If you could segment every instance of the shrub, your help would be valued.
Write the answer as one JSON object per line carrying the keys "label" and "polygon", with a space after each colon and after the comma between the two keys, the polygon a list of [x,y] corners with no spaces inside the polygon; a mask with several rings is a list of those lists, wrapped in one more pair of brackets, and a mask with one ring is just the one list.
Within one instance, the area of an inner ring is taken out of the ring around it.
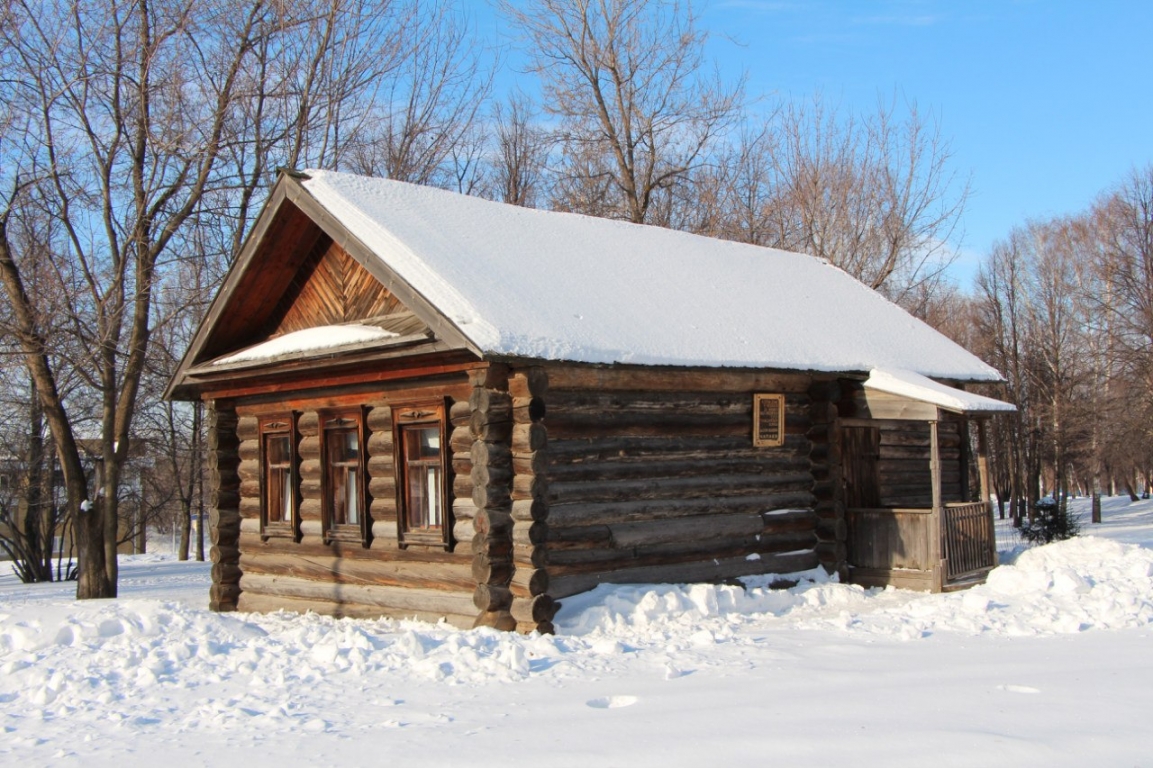
{"label": "shrub", "polygon": [[1070,511],[1067,497],[1058,502],[1054,499],[1047,498],[1038,501],[1036,507],[1038,514],[1034,519],[1024,522],[1019,530],[1021,538],[1030,544],[1044,544],[1069,539],[1079,534],[1081,526],[1080,517]]}

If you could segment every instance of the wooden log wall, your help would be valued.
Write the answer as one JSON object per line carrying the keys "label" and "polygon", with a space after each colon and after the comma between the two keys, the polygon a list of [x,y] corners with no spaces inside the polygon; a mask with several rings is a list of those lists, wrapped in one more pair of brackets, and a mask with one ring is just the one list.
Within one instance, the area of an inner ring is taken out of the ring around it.
{"label": "wooden log wall", "polygon": [[543,368],[531,367],[515,372],[509,379],[509,389],[512,403],[513,425],[511,437],[511,459],[513,475],[511,498],[513,577],[510,584],[512,596],[510,611],[520,631],[538,631],[549,634],[554,630],[552,620],[560,605],[548,592],[549,582],[547,545],[548,493],[548,455],[547,432],[544,425],[548,384],[547,372]]}
{"label": "wooden log wall", "polygon": [[[932,502],[931,474],[929,469],[930,455],[930,428],[928,422],[920,419],[877,419],[873,422],[880,428],[880,452],[877,468],[881,507],[928,508]],[[962,449],[962,438],[968,439],[967,428],[962,428],[963,417],[941,411],[938,428],[941,466],[942,499],[945,503],[968,501],[965,492],[968,484],[964,477],[967,472]],[[844,393],[840,405],[840,416],[869,419],[870,414],[862,386],[859,382],[843,382]]]}
{"label": "wooden log wall", "polygon": [[[880,449],[877,467],[881,507],[927,508],[932,506],[932,488],[930,468],[930,428],[927,422],[911,421],[880,421]],[[946,502],[961,501],[961,444],[957,421],[940,421],[938,427],[941,463],[942,500]]]}
{"label": "wooden log wall", "polygon": [[512,459],[510,445],[512,430],[512,398],[508,391],[509,371],[504,365],[490,365],[470,373],[470,415],[472,500],[475,508],[473,545],[472,574],[475,584],[473,603],[479,612],[474,625],[510,630],[516,629],[517,622],[511,613],[513,596],[510,588],[513,575],[512,542]]}
{"label": "wooden log wall", "polygon": [[[814,484],[814,438],[829,440],[828,392],[822,392],[816,409],[808,375],[630,370],[550,367],[547,397],[547,494],[547,593],[557,599],[604,583],[716,580],[760,573],[785,573],[814,567],[819,563],[817,495],[826,503],[820,510],[829,520],[822,535],[835,542],[838,534],[833,486],[828,476],[829,453],[816,450],[825,474]],[[786,392],[786,440],[781,448],[754,448],[751,441],[753,392]],[[519,456],[518,467],[532,464],[526,456]],[[835,543],[828,558],[836,560]]]}
{"label": "wooden log wall", "polygon": [[[268,399],[238,406],[233,433],[239,439],[235,451],[238,498],[238,557],[230,564],[239,580],[237,609],[259,611],[282,608],[312,610],[326,615],[363,617],[382,616],[445,619],[458,626],[472,626],[477,613],[473,606],[472,535],[459,535],[472,529],[471,438],[463,447],[458,433],[463,420],[467,432],[469,385],[462,376],[417,387],[400,383],[358,394],[346,393],[311,399],[290,393],[276,401]],[[393,404],[449,397],[450,437],[449,458],[455,471],[453,511],[456,526],[453,550],[413,545],[401,550],[398,539]],[[368,475],[366,505],[372,527],[367,547],[362,542],[324,541],[322,523],[320,410],[366,405],[366,470]],[[260,529],[258,415],[292,410],[298,413],[301,541],[285,537],[261,538]]]}
{"label": "wooden log wall", "polygon": [[811,445],[809,454],[814,480],[813,492],[818,542],[817,550],[822,566],[831,573],[837,573],[843,581],[848,579],[848,528],[843,490],[841,444],[836,426],[839,404],[844,392],[840,382],[833,380],[815,380],[809,388],[811,425],[807,434]]}
{"label": "wooden log wall", "polygon": [[207,433],[209,486],[210,558],[213,564],[209,602],[210,610],[224,612],[236,610],[240,593],[239,539],[241,530],[239,462],[236,413],[229,403],[209,401],[207,405]]}

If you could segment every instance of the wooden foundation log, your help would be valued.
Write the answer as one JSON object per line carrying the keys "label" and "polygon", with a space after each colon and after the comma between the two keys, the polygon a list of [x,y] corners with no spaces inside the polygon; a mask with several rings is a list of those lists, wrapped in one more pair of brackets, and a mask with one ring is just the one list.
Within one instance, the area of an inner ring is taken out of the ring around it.
{"label": "wooden foundation log", "polygon": [[591,589],[602,583],[679,583],[712,582],[749,575],[770,573],[787,574],[812,569],[820,563],[815,549],[772,555],[762,555],[758,560],[750,560],[745,557],[737,557],[676,564],[663,564],[551,577],[549,593],[553,598],[561,598]]}
{"label": "wooden foundation log", "polygon": [[507,611],[512,601],[512,594],[507,586],[500,586],[493,584],[478,584],[474,590],[472,600],[473,605],[482,612]]}
{"label": "wooden foundation log", "polygon": [[223,583],[213,583],[209,591],[209,609],[215,612],[229,612],[237,610],[237,605],[241,590],[238,583]]}
{"label": "wooden foundation log", "polygon": [[555,616],[560,607],[560,603],[547,594],[539,594],[530,598],[520,597],[514,597],[510,610],[511,615],[516,619],[518,623],[537,625],[544,622],[550,622]]}
{"label": "wooden foundation log", "polygon": [[799,531],[771,536],[743,536],[738,538],[718,539],[709,542],[687,541],[664,542],[629,548],[550,549],[548,571],[554,577],[575,573],[582,573],[638,566],[687,563],[708,559],[724,559],[742,557],[754,559],[779,553],[814,549],[819,542],[814,531]]}
{"label": "wooden foundation log", "polygon": [[331,582],[337,584],[354,584],[470,593],[474,586],[469,561],[446,562],[396,561],[317,554],[300,555],[291,549],[260,552],[246,551],[240,556],[240,567],[245,573],[296,577],[319,582]]}
{"label": "wooden foundation log", "polygon": [[465,592],[358,584],[342,584],[295,577],[245,573],[239,581],[243,593],[259,594],[271,597],[292,597],[323,601],[335,604],[350,603],[402,611],[419,611],[432,614],[452,614],[465,615],[473,612],[471,596]]}
{"label": "wooden foundation log", "polygon": [[414,609],[397,609],[386,606],[361,604],[347,601],[337,602],[318,599],[245,593],[240,601],[240,610],[247,612],[273,612],[281,609],[303,613],[311,612],[338,618],[370,618],[389,617],[399,619],[414,619],[431,623],[437,623],[442,620],[453,626],[463,629],[471,628],[474,623],[475,609],[470,609],[466,614],[426,611]]}

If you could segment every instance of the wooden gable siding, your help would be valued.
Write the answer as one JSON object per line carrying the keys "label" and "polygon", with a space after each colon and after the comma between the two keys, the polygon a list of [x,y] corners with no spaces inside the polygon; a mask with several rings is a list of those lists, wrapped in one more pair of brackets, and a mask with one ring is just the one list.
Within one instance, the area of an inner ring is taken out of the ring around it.
{"label": "wooden gable siding", "polygon": [[285,201],[271,218],[266,229],[253,233],[252,237],[260,237],[256,250],[229,296],[218,298],[202,325],[209,333],[194,363],[202,362],[239,349],[253,342],[254,333],[267,328],[270,318],[274,316],[288,286],[298,273],[302,265],[313,252],[319,240],[327,239],[317,225],[294,205]]}
{"label": "wooden gable siding", "polygon": [[273,317],[275,325],[271,335],[279,335],[318,326],[333,325],[408,312],[407,308],[372,275],[328,237],[323,237],[318,242],[288,287]]}
{"label": "wooden gable siding", "polygon": [[[605,583],[714,580],[759,573],[790,572],[816,567],[819,561],[818,492],[824,494],[813,468],[814,434],[827,430],[824,415],[815,418],[809,375],[726,372],[672,372],[550,367],[544,424],[547,434],[546,459],[537,462],[548,476],[542,492],[546,505],[547,593],[556,599]],[[752,443],[752,393],[783,392],[786,396],[786,440],[780,448],[755,448]],[[526,465],[514,443],[514,470]]]}

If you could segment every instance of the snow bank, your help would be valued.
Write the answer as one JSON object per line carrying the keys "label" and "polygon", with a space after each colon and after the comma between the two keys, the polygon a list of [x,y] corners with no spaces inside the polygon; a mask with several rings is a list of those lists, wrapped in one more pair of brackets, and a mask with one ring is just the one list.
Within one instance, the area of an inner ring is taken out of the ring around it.
{"label": "snow bank", "polygon": [[[1061,739],[1111,746],[1102,764],[1118,764],[1141,752],[1139,736],[1118,740],[1117,729],[1141,712],[1153,674],[1144,654],[1153,621],[1153,553],[1146,547],[1089,536],[1024,552],[992,573],[986,585],[961,593],[934,595],[840,584],[819,570],[795,575],[796,587],[772,590],[773,577],[746,578],[742,584],[604,586],[563,601],[555,636],[527,636],[406,621],[335,620],[321,616],[216,614],[204,610],[208,568],[153,556],[124,559],[119,600],[76,603],[67,597],[73,585],[18,585],[7,575],[0,582],[0,760],[42,765],[70,764],[65,756],[102,757],[89,765],[149,765],[175,745],[193,762],[224,761],[242,744],[264,756],[257,764],[289,765],[304,759],[295,749],[308,743],[328,754],[391,754],[403,764],[455,765],[463,754],[487,756],[478,765],[506,762],[508,738],[562,724],[524,754],[536,761],[562,743],[572,766],[621,754],[642,765],[656,747],[668,762],[705,762],[720,753],[743,765],[768,747],[744,736],[768,733],[789,764],[812,765],[851,753],[874,765],[891,756],[885,722],[895,715],[906,729],[924,728],[909,753],[926,758],[940,749],[942,733],[950,733],[959,764],[996,764],[1007,738],[1016,745],[1027,723],[1032,764],[1077,764],[1075,751],[1062,762]],[[1153,503],[1109,507],[1121,535],[1149,541]],[[1001,698],[1028,692],[1045,715],[1014,714],[1011,734],[999,731]],[[518,727],[474,753],[469,744],[516,715]],[[1086,687],[1110,706],[1089,717],[1079,703]],[[830,727],[843,729],[845,741],[811,751]],[[845,731],[847,711],[874,731]],[[989,735],[974,742],[971,724],[979,714]],[[1053,665],[1102,667],[1054,676]],[[618,729],[589,715],[625,717]],[[136,760],[124,761],[124,751],[145,744]],[[851,703],[828,711],[829,700]],[[331,741],[298,741],[323,734]],[[873,713],[878,694],[887,705]]]}
{"label": "snow bank", "polygon": [[[122,717],[150,717],[142,709],[164,710],[173,690],[205,691],[193,712],[181,713],[178,728],[213,722],[213,727],[231,727],[239,711],[267,726],[301,727],[317,714],[292,703],[291,691],[323,686],[366,685],[384,690],[387,679],[413,679],[435,684],[478,686],[521,681],[560,664],[579,670],[594,667],[626,649],[698,650],[722,643],[754,643],[759,632],[788,628],[910,640],[945,632],[969,634],[1040,635],[1145,626],[1153,622],[1153,551],[1089,537],[1024,552],[1014,564],[995,569],[986,585],[961,593],[935,596],[838,584],[818,570],[793,576],[801,582],[789,590],[770,588],[773,577],[748,578],[743,585],[668,585],[604,586],[564,601],[555,637],[521,636],[483,629],[467,632],[417,622],[335,620],[310,614],[219,615],[173,603],[133,600],[53,606],[29,616],[0,614],[0,703],[47,716],[48,711],[119,712]],[[213,690],[224,682],[236,688],[227,696]]]}

